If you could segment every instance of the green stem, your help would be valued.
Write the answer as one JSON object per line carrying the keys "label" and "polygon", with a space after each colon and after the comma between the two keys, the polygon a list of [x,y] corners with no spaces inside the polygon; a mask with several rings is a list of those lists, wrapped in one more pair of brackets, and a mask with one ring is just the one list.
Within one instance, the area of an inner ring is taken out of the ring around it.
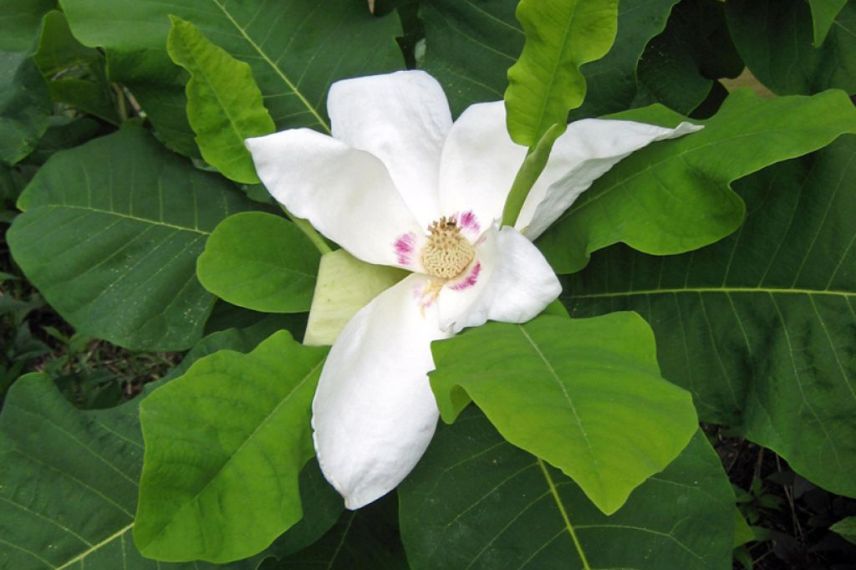
{"label": "green stem", "polygon": [[128,120],[129,116],[128,115],[126,102],[124,94],[124,90],[117,84],[113,83],[112,86],[116,94],[117,98],[118,108],[118,112],[120,117],[120,121],[123,123]]}
{"label": "green stem", "polygon": [[502,219],[502,226],[514,226],[526,199],[529,193],[546,165],[552,147],[556,140],[566,129],[566,124],[554,124],[533,147],[529,148],[527,155],[515,177],[504,207]]}
{"label": "green stem", "polygon": [[280,204],[281,208],[287,217],[304,233],[320,252],[322,255],[333,252],[332,250],[323,238],[307,220],[296,217],[288,211],[285,207]]}
{"label": "green stem", "polygon": [[536,458],[539,466],[547,482],[549,489],[560,512],[567,530],[573,542],[582,563],[584,570],[592,570],[581,544],[570,521],[557,488],[543,461],[539,458]]}

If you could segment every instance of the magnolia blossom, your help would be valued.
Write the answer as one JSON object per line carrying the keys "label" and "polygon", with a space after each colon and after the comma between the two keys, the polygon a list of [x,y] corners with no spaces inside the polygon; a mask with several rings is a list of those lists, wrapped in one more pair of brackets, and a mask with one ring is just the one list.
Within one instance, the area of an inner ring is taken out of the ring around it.
{"label": "magnolia blossom", "polygon": [[687,123],[672,129],[625,121],[585,120],[573,123],[556,142],[547,165],[525,202],[515,227],[499,227],[504,202],[528,149],[512,142],[506,130],[504,102],[471,105],[453,124],[447,100],[438,82],[422,71],[406,71],[333,83],[328,98],[332,137],[307,129],[293,129],[246,141],[260,177],[271,194],[294,215],[309,220],[317,230],[363,261],[403,268],[413,273],[372,300],[349,321],[334,343],[322,371],[313,404],[314,441],[321,470],[354,510],[391,491],[414,467],[432,438],[439,412],[426,374],[435,368],[429,344],[490,320],[518,323],[532,319],[561,293],[560,281],[532,242],[596,179],[624,157],[654,141],[677,137],[700,128]]}

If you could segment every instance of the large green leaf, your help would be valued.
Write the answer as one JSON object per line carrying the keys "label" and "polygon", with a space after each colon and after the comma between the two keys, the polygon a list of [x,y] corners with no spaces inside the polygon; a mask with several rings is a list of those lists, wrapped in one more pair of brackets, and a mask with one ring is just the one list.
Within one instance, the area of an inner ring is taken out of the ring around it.
{"label": "large green leaf", "polygon": [[185,103],[181,81],[165,50],[171,14],[194,24],[208,38],[234,57],[249,64],[277,128],[313,127],[322,130],[329,128],[325,110],[326,95],[331,83],[339,79],[400,69],[404,62],[394,38],[400,34],[400,25],[394,15],[381,18],[372,17],[362,3],[349,0],[320,0],[316,2],[301,0],[117,0],[107,3],[100,0],[60,0],[75,34],[85,45],[107,48],[113,58],[110,71],[131,86],[161,134],[186,146],[190,132],[183,114]]}
{"label": "large green leaf", "polygon": [[[217,567],[204,563],[165,564],[141,557],[134,546],[131,533],[137,497],[137,484],[143,460],[143,442],[138,416],[140,398],[114,409],[82,412],[65,400],[48,375],[31,374],[18,380],[8,394],[0,419],[0,567],[4,570],[114,570],[121,568],[128,570],[212,570]],[[307,516],[263,553],[250,559],[228,565],[228,570],[254,570],[265,559],[286,556],[312,543],[334,523],[342,508],[340,498],[324,480],[314,460],[300,473],[301,500],[307,508]],[[258,331],[233,331],[220,334],[218,345],[245,350],[258,338]]]}
{"label": "large green leaf", "polygon": [[838,15],[848,2],[848,0],[808,0],[811,12],[813,27],[813,43],[814,47],[818,47],[822,45],[828,34]]}
{"label": "large green leaf", "polygon": [[24,213],[17,217],[7,236],[14,257],[24,272],[54,308],[79,331],[133,349],[166,350],[185,349],[198,340],[214,300],[201,286],[195,277],[195,262],[215,224],[230,214],[250,207],[250,203],[220,177],[195,170],[190,164],[165,150],[140,128],[131,127],[68,151],[57,153],[41,168],[18,201]]}
{"label": "large green leaf", "polygon": [[321,255],[301,230],[283,217],[261,212],[245,212],[228,217],[216,227],[206,243],[205,248],[197,263],[198,279],[207,290],[230,303],[262,312],[304,312],[309,310]]}
{"label": "large green leaf", "polygon": [[251,157],[244,144],[245,139],[272,133],[276,128],[262,101],[262,95],[254,80],[250,66],[232,57],[225,51],[212,43],[190,22],[172,16],[172,24],[167,43],[168,52],[174,62],[188,70],[191,75],[186,87],[188,120],[196,134],[196,140],[203,158],[229,178],[241,183],[254,184],[259,182]]}
{"label": "large green leaf", "polygon": [[574,543],[577,539],[592,568],[632,568],[638,570],[730,570],[734,519],[733,493],[719,461],[702,434],[698,434],[682,454],[663,472],[654,476],[634,492],[626,505],[611,517],[604,516],[570,480],[541,461],[507,443],[476,410],[470,409],[451,427],[441,427],[419,465],[399,489],[402,534],[410,565],[416,570],[440,568],[506,569],[517,568],[576,570],[582,568]]}
{"label": "large green leaf", "polygon": [[0,51],[30,52],[35,48],[37,35],[43,16],[56,6],[56,0],[0,0],[0,21],[2,25],[3,32],[0,36]]}
{"label": "large green leaf", "polygon": [[274,334],[247,355],[223,350],[197,361],[183,376],[160,388],[144,400],[140,410],[146,447],[134,536],[136,544],[146,556],[168,561],[207,560],[214,562],[227,562],[256,554],[303,517],[297,479],[301,469],[314,454],[309,426],[310,404],[327,349],[300,346],[286,331]]}
{"label": "large green leaf", "polygon": [[631,309],[642,313],[655,329],[664,376],[692,391],[702,420],[725,424],[784,457],[795,471],[834,493],[856,496],[856,333],[856,257],[854,225],[856,206],[851,182],[856,174],[856,137],[848,136],[813,156],[771,167],[737,185],[750,214],[738,233],[710,247],[679,257],[654,258],[618,246],[596,255],[588,269],[566,281],[564,299],[574,315],[589,315]]}
{"label": "large green leaf", "polygon": [[653,334],[645,322],[634,313],[616,313],[594,319],[571,319],[545,315],[523,325],[491,323],[450,340],[432,345],[437,369],[430,376],[442,416],[446,422],[453,421],[467,400],[460,391],[466,392],[510,443],[530,452],[562,470],[577,483],[594,504],[608,515],[618,510],[634,488],[667,466],[681,452],[697,429],[697,420],[690,394],[660,378]]}
{"label": "large green leaf", "polygon": [[617,30],[618,0],[521,0],[516,13],[526,35],[526,39],[520,58],[508,71],[509,86],[505,93],[508,129],[511,137],[516,143],[530,147],[535,145],[553,124],[565,124],[570,110],[579,106],[585,97],[585,79],[580,70],[580,66],[603,57],[613,44]]}
{"label": "large green leaf", "polygon": [[[832,90],[809,98],[799,96],[763,99],[744,89],[731,94],[714,117],[704,122],[704,130],[676,140],[653,144],[625,159],[594,183],[537,242],[557,273],[571,273],[584,267],[591,252],[621,241],[640,251],[660,255],[686,252],[717,241],[738,228],[745,214],[744,202],[729,188],[731,182],[776,162],[799,156],[825,146],[842,134],[856,132],[856,111],[846,94]],[[674,126],[682,118],[657,106],[621,114],[622,118]]]}
{"label": "large green leaf", "polygon": [[744,61],[755,76],[766,86],[778,94],[811,94],[830,88],[841,88],[852,94],[856,89],[856,3],[848,2],[834,18],[825,40],[818,48],[813,45],[814,35],[809,4],[804,0],[729,0],[726,4],[728,23],[734,41]]}
{"label": "large green leaf", "polygon": [[516,61],[524,45],[524,34],[514,16],[517,0],[486,0],[482,2],[462,2],[458,0],[434,0],[420,3],[420,16],[424,23],[425,37],[425,56],[421,66],[440,81],[448,98],[454,115],[458,115],[468,106],[477,102],[502,100],[507,84],[507,71]]}

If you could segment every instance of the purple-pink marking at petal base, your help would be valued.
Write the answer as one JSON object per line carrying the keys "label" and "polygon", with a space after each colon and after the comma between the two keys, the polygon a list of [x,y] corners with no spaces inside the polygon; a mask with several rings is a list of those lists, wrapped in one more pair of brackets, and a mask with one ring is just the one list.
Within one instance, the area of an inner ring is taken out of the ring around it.
{"label": "purple-pink marking at petal base", "polygon": [[475,215],[472,211],[467,211],[460,214],[459,219],[459,225],[462,230],[472,232],[477,234],[480,229],[480,225]]}
{"label": "purple-pink marking at petal base", "polygon": [[451,290],[459,291],[464,290],[475,285],[477,283],[481,268],[480,262],[477,262],[472,268],[466,278],[450,286]]}
{"label": "purple-pink marking at petal base", "polygon": [[416,238],[412,232],[410,233],[404,234],[397,239],[394,245],[398,260],[398,263],[402,265],[411,265],[411,256],[414,250]]}

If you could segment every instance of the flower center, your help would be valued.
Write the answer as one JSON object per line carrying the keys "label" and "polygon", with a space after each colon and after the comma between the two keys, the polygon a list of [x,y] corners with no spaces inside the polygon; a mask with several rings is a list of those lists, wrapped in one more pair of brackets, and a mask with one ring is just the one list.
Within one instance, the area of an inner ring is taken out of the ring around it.
{"label": "flower center", "polygon": [[467,239],[461,235],[456,219],[452,218],[442,217],[437,221],[433,222],[429,228],[430,234],[422,252],[422,262],[427,274],[443,279],[451,279],[462,273],[474,258],[474,249]]}

